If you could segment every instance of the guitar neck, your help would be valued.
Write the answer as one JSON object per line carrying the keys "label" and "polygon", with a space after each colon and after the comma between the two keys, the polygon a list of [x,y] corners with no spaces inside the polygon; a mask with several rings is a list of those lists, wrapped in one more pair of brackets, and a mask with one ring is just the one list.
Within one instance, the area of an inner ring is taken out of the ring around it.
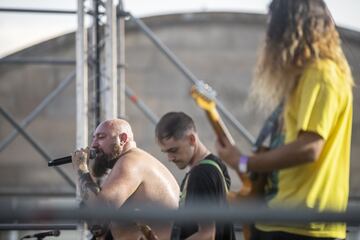
{"label": "guitar neck", "polygon": [[235,143],[235,142],[229,131],[225,125],[217,112],[213,113],[215,112],[206,111],[206,114],[217,136],[220,142],[224,145],[223,139],[227,139],[233,146]]}
{"label": "guitar neck", "polygon": [[200,87],[195,85],[191,88],[191,94],[194,99],[199,106],[200,107],[205,111],[208,118],[220,142],[220,143],[224,145],[224,140],[226,139],[233,145],[235,145],[235,142],[230,133],[223,122],[216,108],[216,106],[215,102],[212,97],[216,94],[205,94],[208,92],[212,92],[209,90],[209,86],[205,86],[201,85]]}

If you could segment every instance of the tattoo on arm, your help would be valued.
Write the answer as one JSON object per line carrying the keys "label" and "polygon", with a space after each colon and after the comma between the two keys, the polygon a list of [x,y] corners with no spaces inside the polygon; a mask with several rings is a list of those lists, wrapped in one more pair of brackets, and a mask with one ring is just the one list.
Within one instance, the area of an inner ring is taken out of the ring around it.
{"label": "tattoo on arm", "polygon": [[[82,202],[85,206],[85,202],[89,197],[89,191],[96,195],[100,192],[101,189],[100,189],[99,185],[95,183],[91,176],[89,172],[85,173],[81,171],[78,171],[79,176],[80,190],[82,201]],[[98,237],[103,236],[108,230],[108,224],[106,223],[101,223],[89,222],[90,232],[94,235],[92,236]]]}
{"label": "tattoo on arm", "polygon": [[91,177],[90,173],[83,173],[79,171],[79,175],[80,189],[82,199],[85,201],[89,198],[89,190],[95,194],[96,195],[101,191],[100,187],[95,183]]}

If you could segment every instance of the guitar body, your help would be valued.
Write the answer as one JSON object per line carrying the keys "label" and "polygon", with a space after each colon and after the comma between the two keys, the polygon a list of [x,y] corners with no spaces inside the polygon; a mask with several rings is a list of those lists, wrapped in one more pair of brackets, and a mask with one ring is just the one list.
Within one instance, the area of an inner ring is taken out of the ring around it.
{"label": "guitar body", "polygon": [[[251,188],[249,192],[243,193],[241,190],[237,192],[231,192],[228,194],[228,198],[229,202],[234,203],[245,201],[258,202],[263,200],[264,198],[265,190],[266,182],[267,184],[268,173],[262,173],[250,172],[252,173],[248,173],[250,181],[251,181]],[[263,147],[262,147],[258,149],[257,153],[262,152],[268,151],[270,149]]]}
{"label": "guitar body", "polygon": [[240,190],[236,192],[234,191],[230,191],[227,196],[229,203],[236,204],[240,202],[259,201],[263,199],[264,193],[264,189],[267,179],[267,174],[266,174],[260,173],[262,174],[256,174],[256,179],[252,179],[251,182],[251,191],[244,195],[241,191],[241,188]]}

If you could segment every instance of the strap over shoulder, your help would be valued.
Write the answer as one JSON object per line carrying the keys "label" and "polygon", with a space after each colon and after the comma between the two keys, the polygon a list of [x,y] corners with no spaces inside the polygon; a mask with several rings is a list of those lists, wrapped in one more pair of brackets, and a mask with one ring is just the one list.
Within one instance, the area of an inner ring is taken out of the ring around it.
{"label": "strap over shoulder", "polygon": [[213,160],[208,159],[204,159],[200,161],[199,164],[206,164],[214,166],[218,170],[222,177],[224,186],[226,190],[226,192],[227,194],[229,190],[227,185],[225,177],[222,170],[217,162]]}

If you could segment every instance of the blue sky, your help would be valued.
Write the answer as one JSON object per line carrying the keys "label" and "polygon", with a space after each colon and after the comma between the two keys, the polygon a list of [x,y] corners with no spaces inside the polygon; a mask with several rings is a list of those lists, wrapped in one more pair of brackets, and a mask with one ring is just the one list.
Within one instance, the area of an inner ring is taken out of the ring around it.
{"label": "blue sky", "polygon": [[[68,32],[74,31],[76,27],[76,16],[67,15],[41,14],[17,13],[10,13],[0,12],[0,57],[1,57],[40,42]],[[137,17],[180,12],[197,11],[235,11],[265,13],[270,0],[173,0],[122,0],[127,11],[131,11]],[[360,0],[325,0],[329,7],[337,24],[341,26],[360,31]],[[75,10],[77,5],[77,0],[63,0],[59,1],[51,0],[0,0],[0,8],[31,8]]]}

